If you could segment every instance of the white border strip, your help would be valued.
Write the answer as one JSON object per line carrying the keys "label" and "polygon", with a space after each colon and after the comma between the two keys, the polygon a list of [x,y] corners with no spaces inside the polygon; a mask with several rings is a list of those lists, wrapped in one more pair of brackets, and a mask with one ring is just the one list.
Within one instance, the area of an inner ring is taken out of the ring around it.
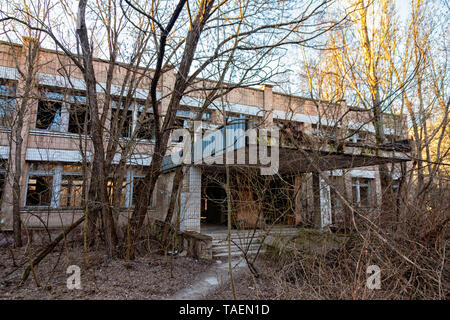
{"label": "white border strip", "polygon": [[366,178],[375,179],[375,171],[363,170],[352,170],[350,171],[351,177]]}
{"label": "white border strip", "polygon": [[[26,161],[38,161],[61,162],[82,162],[82,157],[80,151],[76,150],[68,150],[52,149],[32,148],[28,148],[26,152]],[[88,161],[91,156],[91,152],[87,152]]]}
{"label": "white border strip", "polygon": [[[359,130],[368,132],[373,133],[375,133],[375,129],[373,125],[365,123],[367,124],[352,121],[348,121],[348,128],[354,130]],[[384,131],[385,134],[390,134],[394,135],[395,133],[395,129],[393,128],[386,128],[385,126]]]}

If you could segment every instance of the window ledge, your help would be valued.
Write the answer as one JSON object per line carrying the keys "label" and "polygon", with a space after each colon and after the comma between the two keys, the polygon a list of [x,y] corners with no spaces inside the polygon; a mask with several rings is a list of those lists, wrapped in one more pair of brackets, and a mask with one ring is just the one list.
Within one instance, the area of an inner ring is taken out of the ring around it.
{"label": "window ledge", "polygon": [[21,210],[22,212],[39,211],[48,211],[52,212],[65,211],[81,211],[85,210],[81,207],[57,207],[57,208],[46,206],[24,206],[26,207],[22,207]]}
{"label": "window ledge", "polygon": [[50,131],[42,129],[32,129],[31,131],[30,129],[30,134],[45,136],[61,137],[74,138],[78,138],[80,137],[89,139],[91,138],[87,135],[82,134],[82,135],[74,133],[64,132],[54,131]]}

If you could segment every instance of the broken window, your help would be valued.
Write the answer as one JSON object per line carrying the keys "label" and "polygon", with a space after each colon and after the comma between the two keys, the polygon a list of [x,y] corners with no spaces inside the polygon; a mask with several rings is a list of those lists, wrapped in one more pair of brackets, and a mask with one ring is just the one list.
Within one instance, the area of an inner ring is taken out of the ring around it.
{"label": "broken window", "polygon": [[53,178],[52,176],[30,175],[28,179],[28,184],[26,202],[26,206],[50,206],[51,202],[51,194]]}
{"label": "broken window", "polygon": [[[125,118],[123,121],[123,125],[120,129],[120,136],[123,137],[131,137],[132,132],[133,128],[133,110],[131,110],[131,105],[128,105],[125,115],[123,109],[125,105],[122,101],[120,111],[118,111],[117,106],[118,106],[118,102],[114,101],[113,103],[111,121],[111,129],[116,116],[117,118],[117,126],[119,127],[122,120],[122,117],[125,116]],[[117,129],[116,133],[119,130]]]}
{"label": "broken window", "polygon": [[302,136],[302,124],[298,122],[287,120],[281,120],[275,119],[274,122],[280,131],[280,145],[296,146],[299,141],[301,140]]}
{"label": "broken window", "polygon": [[370,207],[371,205],[371,200],[370,202],[371,194],[371,179],[363,178],[353,178],[352,181],[352,186],[353,202],[359,206],[362,207]]}
{"label": "broken window", "polygon": [[60,131],[61,125],[60,120],[61,122],[61,114],[62,104],[58,102],[44,101],[40,100],[38,106],[38,112],[36,122],[36,129],[42,129],[52,131]]}
{"label": "broken window", "polygon": [[73,101],[70,105],[70,111],[68,127],[68,132],[72,133],[81,134],[89,134],[90,130],[91,121],[90,120],[90,114],[86,102],[86,98],[82,96],[74,96],[70,99]]}
{"label": "broken window", "polygon": [[53,92],[45,92],[40,98],[38,103],[38,107],[36,119],[36,128],[51,131],[63,131],[62,111],[63,105],[63,96],[61,93]]}
{"label": "broken window", "polygon": [[155,129],[155,125],[153,117],[153,114],[148,113],[142,114],[142,112],[138,113],[136,128],[137,132],[136,133],[137,138],[142,139],[146,139],[150,140],[153,138]]}
{"label": "broken window", "polygon": [[26,204],[28,206],[51,206],[52,187],[54,171],[53,165],[48,163],[42,162],[30,162],[29,165],[29,170],[27,187]]}
{"label": "broken window", "polygon": [[82,176],[68,176],[64,175],[61,180],[60,203],[60,207],[81,207],[83,202],[83,180]]}
{"label": "broken window", "polygon": [[11,127],[13,120],[13,116],[15,104],[15,98],[16,86],[12,84],[6,80],[0,79],[0,126],[5,127]]}
{"label": "broken window", "polygon": [[63,169],[61,184],[59,204],[62,207],[80,207],[83,205],[84,193],[84,180],[82,174],[82,170],[81,166],[65,165]]}

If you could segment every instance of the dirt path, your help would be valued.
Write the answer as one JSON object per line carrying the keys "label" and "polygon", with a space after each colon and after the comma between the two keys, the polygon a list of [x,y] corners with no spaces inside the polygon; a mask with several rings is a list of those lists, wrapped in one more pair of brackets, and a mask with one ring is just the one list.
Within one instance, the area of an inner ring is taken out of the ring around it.
{"label": "dirt path", "polygon": [[[208,299],[206,295],[219,287],[219,285],[229,282],[229,273],[228,262],[217,260],[218,261],[202,274],[200,279],[190,286],[181,290],[172,296],[167,298],[167,300],[195,300]],[[234,279],[241,273],[246,271],[246,262],[242,259],[237,259],[232,261]]]}

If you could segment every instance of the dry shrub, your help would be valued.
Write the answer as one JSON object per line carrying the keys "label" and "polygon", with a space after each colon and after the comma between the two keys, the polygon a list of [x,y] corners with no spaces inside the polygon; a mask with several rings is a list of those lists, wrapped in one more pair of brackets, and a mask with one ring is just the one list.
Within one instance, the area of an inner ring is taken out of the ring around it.
{"label": "dry shrub", "polygon": [[[450,273],[448,260],[449,242],[449,208],[450,188],[436,188],[428,193],[426,199],[418,199],[403,207],[400,212],[394,208],[388,212],[382,212],[378,217],[354,219],[354,228],[348,239],[338,246],[330,246],[328,241],[318,241],[316,237],[308,240],[316,246],[305,246],[303,241],[293,240],[288,246],[269,249],[267,256],[277,268],[272,274],[272,283],[282,285],[285,299],[450,299]],[[371,265],[378,265],[381,271],[381,289],[369,289],[366,284],[368,276],[367,267]]]}

